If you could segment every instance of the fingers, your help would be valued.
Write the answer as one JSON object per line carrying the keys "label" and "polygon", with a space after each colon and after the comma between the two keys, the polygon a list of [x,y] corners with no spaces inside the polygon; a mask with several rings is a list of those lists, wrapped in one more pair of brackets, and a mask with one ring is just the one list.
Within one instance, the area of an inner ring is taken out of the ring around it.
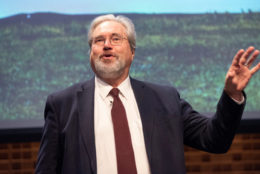
{"label": "fingers", "polygon": [[245,51],[242,49],[240,49],[235,56],[233,60],[232,64],[236,66],[239,65],[239,60],[240,62],[241,57]]}
{"label": "fingers", "polygon": [[254,50],[254,47],[252,46],[250,46],[244,53],[240,59],[239,63],[241,64],[239,65],[245,65],[249,57]]}
{"label": "fingers", "polygon": [[256,59],[260,52],[258,51],[260,50],[255,50],[252,54],[250,58],[249,58],[245,64],[247,66],[249,67],[247,68],[250,68],[254,61]]}
{"label": "fingers", "polygon": [[257,65],[250,70],[252,75],[256,73],[260,68],[260,61]]}

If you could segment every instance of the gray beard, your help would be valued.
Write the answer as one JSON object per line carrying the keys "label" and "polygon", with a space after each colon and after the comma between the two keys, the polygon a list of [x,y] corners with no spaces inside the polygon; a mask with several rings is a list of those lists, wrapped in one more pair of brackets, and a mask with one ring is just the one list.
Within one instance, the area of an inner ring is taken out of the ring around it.
{"label": "gray beard", "polygon": [[95,59],[94,64],[96,71],[97,76],[104,79],[115,79],[121,76],[123,72],[125,65],[125,61],[123,61],[117,58],[115,62],[111,64],[109,63],[105,63],[103,62],[99,59]]}

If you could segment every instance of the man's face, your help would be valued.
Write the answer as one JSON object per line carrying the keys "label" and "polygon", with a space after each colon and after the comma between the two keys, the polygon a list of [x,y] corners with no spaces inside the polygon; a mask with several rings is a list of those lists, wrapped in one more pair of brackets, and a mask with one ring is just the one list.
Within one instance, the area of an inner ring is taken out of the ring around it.
{"label": "man's face", "polygon": [[[92,36],[92,46],[90,54],[90,60],[92,68],[98,77],[105,81],[110,80],[108,81],[114,80],[122,82],[128,75],[130,67],[132,61],[134,56],[134,52],[132,52],[129,43],[127,39],[126,31],[125,27],[121,24],[117,22],[113,21],[107,21],[98,25],[95,29]],[[111,45],[110,39],[111,40],[112,36],[118,36],[124,38],[121,44],[117,45]],[[104,41],[104,44],[98,44],[100,39]]]}

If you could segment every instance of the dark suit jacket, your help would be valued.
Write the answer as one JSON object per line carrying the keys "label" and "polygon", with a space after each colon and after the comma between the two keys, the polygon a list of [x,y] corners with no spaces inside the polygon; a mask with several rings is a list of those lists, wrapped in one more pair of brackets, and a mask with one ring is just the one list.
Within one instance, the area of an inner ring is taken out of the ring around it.
{"label": "dark suit jacket", "polygon": [[[181,99],[175,88],[171,87],[161,86],[131,79],[131,83],[139,109],[142,122],[145,144],[150,167],[152,174],[181,174],[185,173],[184,144],[206,151],[216,153],[223,153],[227,151],[231,144],[242,115],[244,105],[238,105],[223,92],[223,93],[217,106],[217,110],[214,116],[210,118],[205,117],[193,110],[191,106],[185,101]],[[36,174],[52,174],[56,173],[71,174],[97,174],[94,129],[94,79],[84,83],[80,83],[59,92],[53,94],[48,97],[45,110],[45,124],[43,129],[43,133],[36,169]]]}

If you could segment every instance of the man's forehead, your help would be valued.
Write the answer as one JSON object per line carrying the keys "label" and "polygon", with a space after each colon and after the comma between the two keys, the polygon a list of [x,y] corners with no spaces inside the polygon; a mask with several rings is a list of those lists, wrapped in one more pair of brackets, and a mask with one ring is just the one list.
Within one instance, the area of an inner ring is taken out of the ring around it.
{"label": "man's forehead", "polygon": [[[108,36],[112,36],[111,37],[115,36],[122,37],[122,34],[120,33],[108,33]],[[99,35],[95,35],[94,38],[99,38],[107,36],[100,33]]]}
{"label": "man's forehead", "polygon": [[93,36],[96,37],[102,35],[108,35],[117,34],[122,35],[126,34],[126,28],[121,23],[114,21],[105,21],[101,23],[94,29]]}

